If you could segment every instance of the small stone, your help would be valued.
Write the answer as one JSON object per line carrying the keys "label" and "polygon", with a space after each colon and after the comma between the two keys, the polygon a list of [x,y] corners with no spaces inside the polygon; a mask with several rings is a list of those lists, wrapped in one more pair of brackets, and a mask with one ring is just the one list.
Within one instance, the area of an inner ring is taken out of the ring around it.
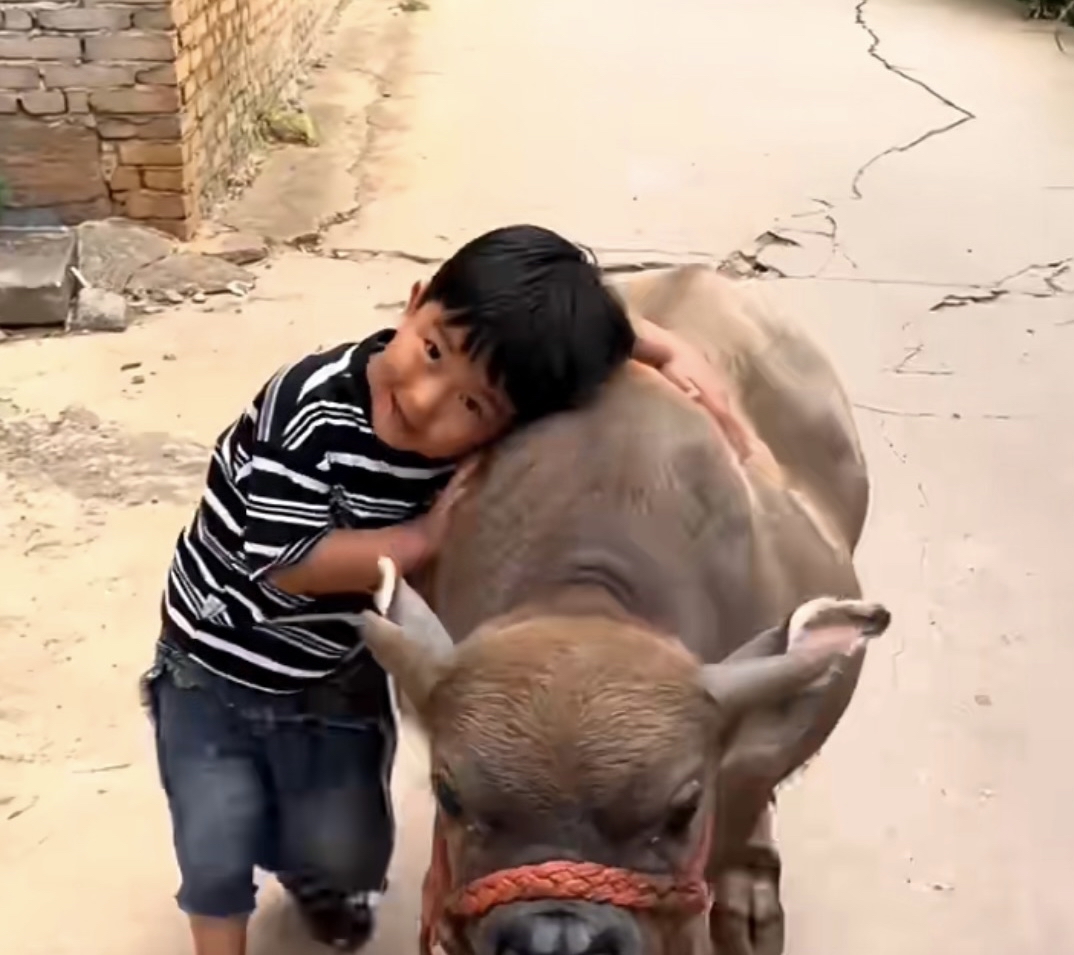
{"label": "small stone", "polygon": [[120,295],[104,289],[86,287],[79,292],[75,308],[68,320],[67,327],[68,331],[124,331],[129,326],[127,301]]}
{"label": "small stone", "polygon": [[207,295],[203,292],[199,291],[194,293],[191,297],[191,301],[196,304],[204,304],[207,300]]}
{"label": "small stone", "polygon": [[240,282],[235,281],[229,283],[227,286],[227,291],[233,295],[241,298],[247,296],[250,290],[247,286]]}
{"label": "small stone", "polygon": [[142,366],[142,362],[138,361],[130,362],[122,364],[120,370],[123,371],[128,371],[136,369]]}
{"label": "small stone", "polygon": [[311,146],[316,145],[318,141],[317,132],[311,117],[307,113],[297,110],[280,109],[270,112],[264,117],[263,126],[267,136],[279,142]]}
{"label": "small stone", "polygon": [[182,304],[185,300],[184,296],[179,292],[173,289],[167,289],[162,292],[162,297],[168,302],[172,304]]}
{"label": "small stone", "polygon": [[171,362],[176,360],[176,355],[169,353],[165,353],[162,357],[164,361]]}
{"label": "small stone", "polygon": [[145,377],[142,375],[136,375],[131,377],[131,383],[135,385],[140,385],[145,383]]}

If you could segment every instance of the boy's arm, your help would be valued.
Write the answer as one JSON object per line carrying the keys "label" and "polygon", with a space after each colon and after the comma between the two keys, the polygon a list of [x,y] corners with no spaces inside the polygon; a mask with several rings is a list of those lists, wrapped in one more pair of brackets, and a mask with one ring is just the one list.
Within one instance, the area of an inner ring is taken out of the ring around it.
{"label": "boy's arm", "polygon": [[403,576],[407,576],[432,557],[439,548],[446,530],[448,513],[466,491],[468,479],[476,472],[481,459],[476,457],[459,467],[428,513],[403,524],[372,530],[333,529],[324,534],[295,562],[272,571],[268,577],[275,586],[289,593],[308,596],[354,592],[374,592],[381,582],[380,558],[389,556]]}
{"label": "boy's arm", "polygon": [[406,575],[431,555],[433,542],[425,518],[379,529],[344,529],[332,527],[330,488],[311,455],[280,442],[259,440],[253,452],[246,481],[247,511],[243,540],[245,561],[253,579],[265,578],[284,592],[307,596],[327,594],[374,592],[381,576],[377,564],[379,557],[389,556]]}
{"label": "boy's arm", "polygon": [[631,313],[630,318],[636,334],[636,343],[632,357],[643,364],[659,369],[673,360],[677,349],[685,344],[673,333],[640,316],[636,313]]}
{"label": "boy's arm", "polygon": [[380,583],[379,558],[389,556],[405,577],[432,555],[432,541],[419,521],[373,530],[333,529],[322,537],[299,563],[271,571],[268,578],[278,588],[292,594],[309,596],[355,592],[373,592]]}

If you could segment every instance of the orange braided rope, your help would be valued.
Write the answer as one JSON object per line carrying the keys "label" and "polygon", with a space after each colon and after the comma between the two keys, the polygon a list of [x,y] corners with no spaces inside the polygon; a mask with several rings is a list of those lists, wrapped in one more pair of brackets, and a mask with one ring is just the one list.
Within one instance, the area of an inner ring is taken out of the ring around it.
{"label": "orange braided rope", "polygon": [[433,857],[423,885],[421,952],[430,955],[438,939],[440,926],[445,917],[464,919],[480,918],[497,906],[516,902],[539,900],[579,900],[609,904],[632,910],[675,911],[691,916],[707,911],[711,900],[710,890],[704,875],[710,848],[711,826],[707,829],[694,859],[683,876],[658,876],[587,862],[553,861],[495,872],[452,891],[446,847],[438,815],[434,828]]}
{"label": "orange braided rope", "polygon": [[692,880],[647,876],[630,870],[608,867],[592,862],[553,861],[496,872],[471,883],[450,898],[446,906],[446,914],[466,918],[479,918],[496,906],[520,901],[543,900],[585,900],[633,910],[671,909],[696,913],[704,910],[707,904],[707,888]]}

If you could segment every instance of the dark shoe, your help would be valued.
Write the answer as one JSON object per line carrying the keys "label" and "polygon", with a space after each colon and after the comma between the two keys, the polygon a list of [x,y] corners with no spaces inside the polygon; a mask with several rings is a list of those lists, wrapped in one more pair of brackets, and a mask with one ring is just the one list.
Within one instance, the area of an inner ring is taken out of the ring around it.
{"label": "dark shoe", "polygon": [[353,952],[364,946],[372,937],[375,926],[375,913],[368,894],[360,893],[349,896],[309,879],[282,875],[279,880],[285,889],[292,895],[309,933],[315,941],[343,952]]}

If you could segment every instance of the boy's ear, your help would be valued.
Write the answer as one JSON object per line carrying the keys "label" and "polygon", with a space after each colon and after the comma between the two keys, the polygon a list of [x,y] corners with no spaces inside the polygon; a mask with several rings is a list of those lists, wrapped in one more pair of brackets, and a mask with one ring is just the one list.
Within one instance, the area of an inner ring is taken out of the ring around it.
{"label": "boy's ear", "polygon": [[406,314],[412,314],[418,310],[424,295],[427,283],[419,281],[415,281],[412,286],[406,309]]}

